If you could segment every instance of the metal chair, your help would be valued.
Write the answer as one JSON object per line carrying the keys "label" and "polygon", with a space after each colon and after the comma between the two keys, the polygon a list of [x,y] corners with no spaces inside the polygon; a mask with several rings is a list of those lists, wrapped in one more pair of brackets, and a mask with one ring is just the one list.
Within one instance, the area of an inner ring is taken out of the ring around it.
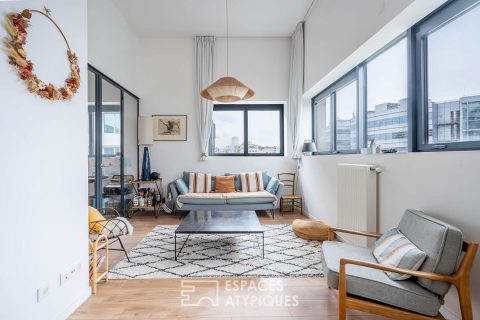
{"label": "metal chair", "polygon": [[[278,173],[278,180],[283,183],[285,187],[291,190],[291,193],[284,193],[280,198],[280,212],[294,212],[295,208],[299,208],[302,216],[303,214],[303,201],[302,197],[295,195],[296,183],[296,173]],[[286,207],[291,209],[290,210],[286,210],[285,206]]]}

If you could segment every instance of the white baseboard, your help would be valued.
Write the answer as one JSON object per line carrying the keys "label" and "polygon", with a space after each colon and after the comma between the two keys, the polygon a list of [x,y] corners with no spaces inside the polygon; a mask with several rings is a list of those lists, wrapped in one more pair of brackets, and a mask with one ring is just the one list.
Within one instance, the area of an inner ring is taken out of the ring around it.
{"label": "white baseboard", "polygon": [[57,320],[64,320],[68,318],[80,305],[86,301],[91,294],[91,290],[90,286],[87,286],[85,290],[84,290],[75,298],[73,302],[69,305],[61,312],[54,318]]}
{"label": "white baseboard", "polygon": [[308,217],[313,220],[318,220],[316,221],[320,220],[320,218],[311,214],[304,209],[303,214],[304,215]]}

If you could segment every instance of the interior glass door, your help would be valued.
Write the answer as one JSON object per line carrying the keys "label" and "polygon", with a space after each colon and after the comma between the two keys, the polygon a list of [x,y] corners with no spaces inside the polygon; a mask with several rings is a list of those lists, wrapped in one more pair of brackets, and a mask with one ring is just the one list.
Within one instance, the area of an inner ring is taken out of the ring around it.
{"label": "interior glass door", "polygon": [[101,81],[101,119],[98,119],[97,123],[101,123],[101,127],[96,130],[101,129],[101,150],[96,151],[101,154],[102,188],[102,208],[108,207],[113,208],[121,212],[123,211],[121,192],[122,188],[122,152],[121,148],[122,124],[121,118],[122,108],[122,94],[121,90],[103,78]]}
{"label": "interior glass door", "polygon": [[98,208],[114,208],[123,216],[127,216],[128,204],[133,200],[134,190],[131,180],[138,180],[138,141],[137,124],[139,105],[139,98],[98,70],[89,65],[88,88],[89,145],[88,170],[89,192],[88,205]]}
{"label": "interior glass door", "polygon": [[95,87],[96,75],[89,70],[88,73],[88,105],[89,139],[88,166],[88,205],[90,206],[97,207],[96,186],[96,157],[95,159],[96,151],[96,107],[96,92]]}

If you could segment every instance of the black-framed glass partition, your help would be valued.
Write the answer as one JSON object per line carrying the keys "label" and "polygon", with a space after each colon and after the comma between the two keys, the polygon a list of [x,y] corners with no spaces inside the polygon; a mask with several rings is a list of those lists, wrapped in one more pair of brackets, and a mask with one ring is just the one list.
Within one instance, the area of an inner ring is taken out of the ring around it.
{"label": "black-framed glass partition", "polygon": [[89,187],[89,205],[98,208],[110,207],[119,211],[121,215],[126,216],[127,203],[133,199],[133,188],[129,182],[137,179],[139,174],[138,155],[137,121],[139,110],[139,98],[94,67],[89,64],[88,69],[88,101],[89,135],[88,175]]}

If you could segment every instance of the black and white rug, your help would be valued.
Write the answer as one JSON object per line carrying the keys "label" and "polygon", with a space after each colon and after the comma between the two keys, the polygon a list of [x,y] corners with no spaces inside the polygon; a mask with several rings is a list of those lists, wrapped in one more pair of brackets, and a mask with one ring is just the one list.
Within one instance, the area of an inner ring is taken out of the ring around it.
{"label": "black and white rug", "polygon": [[[176,262],[174,256],[174,230],[178,227],[174,225],[158,225],[135,247],[129,252],[130,262],[125,258],[109,271],[109,279],[155,279],[193,277],[312,277],[323,276],[321,261],[321,242],[300,239],[293,232],[290,224],[271,224],[263,226],[265,230],[265,258],[262,258],[261,235],[191,235]],[[177,235],[177,247],[182,245],[188,235]]]}

